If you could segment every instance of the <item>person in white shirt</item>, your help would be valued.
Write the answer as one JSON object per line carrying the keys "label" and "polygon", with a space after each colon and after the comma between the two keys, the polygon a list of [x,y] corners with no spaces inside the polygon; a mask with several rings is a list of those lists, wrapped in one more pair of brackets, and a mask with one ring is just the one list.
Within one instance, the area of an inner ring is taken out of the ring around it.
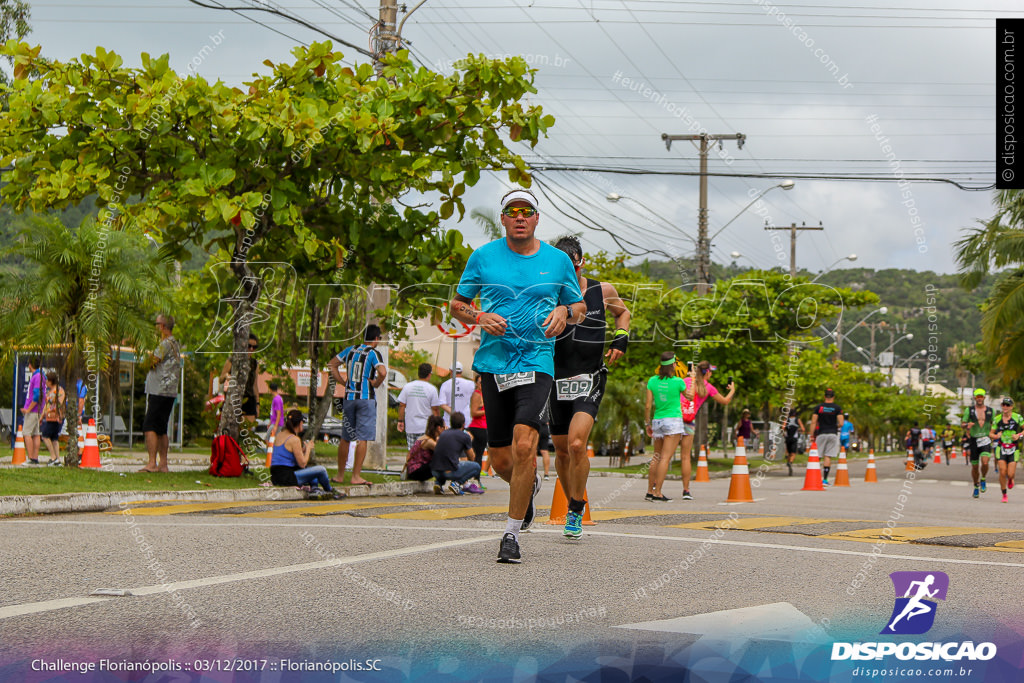
{"label": "person in white shirt", "polygon": [[418,369],[418,379],[408,383],[402,388],[398,398],[399,404],[397,429],[401,432],[405,432],[409,449],[413,446],[417,439],[425,433],[427,421],[431,415],[440,416],[440,401],[437,389],[427,381],[432,372],[432,365],[423,362]]}
{"label": "person in white shirt", "polygon": [[452,396],[452,380],[446,381],[440,387],[439,397],[444,416],[446,428],[450,426],[450,416],[453,410],[462,413],[465,418],[464,424],[469,424],[472,419],[470,412],[470,401],[475,388],[474,382],[462,377],[463,368],[461,362],[457,362],[452,371],[452,376],[455,382],[455,389],[454,402]]}

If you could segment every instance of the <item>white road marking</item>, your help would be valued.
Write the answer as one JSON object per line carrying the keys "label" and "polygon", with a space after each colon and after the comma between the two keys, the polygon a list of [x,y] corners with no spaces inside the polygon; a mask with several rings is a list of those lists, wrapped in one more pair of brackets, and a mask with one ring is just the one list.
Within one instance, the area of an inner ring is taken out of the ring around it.
{"label": "white road marking", "polygon": [[[588,527],[584,532],[585,536],[606,536],[614,538],[647,539],[701,544],[708,540],[720,545],[800,551],[815,553],[916,561],[931,560],[956,564],[1018,568],[1024,569],[1024,563],[1002,562],[946,558],[930,555],[917,555],[877,554],[871,552],[792,545],[726,540],[679,536],[596,531]],[[300,526],[313,528],[367,530],[379,530],[380,526],[354,524],[299,523],[274,523],[232,522],[228,524],[204,523],[147,522],[144,526],[175,526],[179,527],[202,526],[286,527],[293,530]],[[451,527],[400,525],[387,524],[388,530],[404,530],[420,532],[481,532],[483,527]],[[59,521],[43,520],[12,520],[1,524],[72,524],[105,526],[120,525],[119,522]],[[467,541],[447,542],[454,545],[476,542],[499,536],[503,530],[495,526],[490,535]],[[557,528],[532,527],[530,533],[562,535],[562,530]],[[944,550],[944,546],[927,546],[931,550]],[[407,551],[389,551],[400,554]],[[369,555],[357,557],[373,557]]]}
{"label": "white road marking", "polygon": [[[144,596],[167,592],[270,577],[293,573],[398,557],[498,539],[498,531],[484,536],[423,545],[320,561],[209,577],[199,579],[126,589],[134,596]],[[14,605],[0,608],[0,620],[8,618],[92,604],[98,602],[107,602],[106,598],[68,598],[64,599]]]}
{"label": "white road marking", "polygon": [[614,628],[644,630],[684,634],[696,634],[713,639],[732,640],[768,640],[798,643],[822,643],[828,641],[828,634],[805,614],[788,602],[781,602],[743,608],[719,611],[670,619],[621,625]]}

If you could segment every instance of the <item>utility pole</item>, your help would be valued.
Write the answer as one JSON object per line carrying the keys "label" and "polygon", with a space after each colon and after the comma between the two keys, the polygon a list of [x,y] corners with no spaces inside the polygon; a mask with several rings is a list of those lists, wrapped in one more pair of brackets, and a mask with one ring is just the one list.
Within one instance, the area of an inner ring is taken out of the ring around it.
{"label": "utility pole", "polygon": [[815,226],[806,226],[805,223],[798,227],[795,222],[790,227],[768,226],[763,227],[766,231],[783,230],[789,230],[791,242],[790,257],[790,278],[794,280],[797,274],[796,263],[796,243],[798,231],[815,230],[824,230],[823,225]]}
{"label": "utility pole", "polygon": [[[800,230],[822,230],[826,228],[820,223],[813,225],[809,225],[805,222],[798,225],[795,223],[789,227],[780,227],[776,225],[765,225],[765,230],[790,230],[790,280],[797,280],[797,232]],[[841,315],[839,322],[836,326],[836,340],[839,350],[837,354],[838,359],[843,357],[843,319]]]}
{"label": "utility pole", "polygon": [[[399,41],[396,25],[398,8],[397,0],[380,0],[378,22],[374,36],[373,46],[375,71],[379,77],[383,70],[383,56],[396,52]],[[376,439],[368,445],[365,463],[374,469],[386,469],[387,436],[388,432],[387,415],[389,382],[387,378],[376,391]],[[385,337],[380,349],[384,364],[388,368],[389,358],[389,341],[378,313],[385,309],[390,302],[391,287],[371,282],[369,289],[369,299],[367,309],[367,324],[379,324]]]}
{"label": "utility pole", "polygon": [[[742,149],[746,136],[740,133],[714,135],[705,133],[694,135],[674,135],[662,134],[662,139],[666,144],[666,148],[670,151],[672,141],[684,141],[699,142],[700,165],[699,188],[698,236],[697,245],[697,294],[702,297],[707,294],[710,279],[709,275],[710,259],[710,245],[708,237],[708,176],[708,151],[716,141],[721,145],[723,140],[736,140],[738,148]],[[701,410],[696,417],[696,435],[694,453],[699,452],[699,446],[707,443],[707,413]]]}
{"label": "utility pole", "polygon": [[721,146],[723,140],[736,140],[739,150],[743,147],[746,136],[740,133],[732,134],[711,134],[704,133],[695,135],[674,135],[662,134],[662,139],[670,151],[672,141],[685,141],[699,142],[700,165],[699,186],[699,200],[697,258],[697,293],[701,296],[706,296],[709,284],[710,248],[707,231],[708,227],[708,209],[707,205],[708,183],[708,152],[711,146],[717,141]]}

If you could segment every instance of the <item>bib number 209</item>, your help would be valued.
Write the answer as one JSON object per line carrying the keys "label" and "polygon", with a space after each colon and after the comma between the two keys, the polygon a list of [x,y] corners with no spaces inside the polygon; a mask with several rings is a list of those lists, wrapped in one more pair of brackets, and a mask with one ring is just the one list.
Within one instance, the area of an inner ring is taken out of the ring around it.
{"label": "bib number 209", "polygon": [[556,400],[562,401],[571,400],[587,396],[589,395],[593,388],[593,375],[585,374],[572,377],[555,380],[556,392]]}

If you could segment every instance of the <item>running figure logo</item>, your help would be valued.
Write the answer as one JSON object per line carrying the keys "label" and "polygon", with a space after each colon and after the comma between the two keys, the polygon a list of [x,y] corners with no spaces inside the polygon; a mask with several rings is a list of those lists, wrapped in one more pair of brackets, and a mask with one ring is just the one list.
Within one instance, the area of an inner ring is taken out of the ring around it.
{"label": "running figure logo", "polygon": [[949,585],[948,575],[940,571],[926,572],[903,571],[890,573],[890,577],[894,585],[896,596],[894,608],[887,625],[880,634],[924,634],[933,626],[937,608],[936,599],[945,600]]}

